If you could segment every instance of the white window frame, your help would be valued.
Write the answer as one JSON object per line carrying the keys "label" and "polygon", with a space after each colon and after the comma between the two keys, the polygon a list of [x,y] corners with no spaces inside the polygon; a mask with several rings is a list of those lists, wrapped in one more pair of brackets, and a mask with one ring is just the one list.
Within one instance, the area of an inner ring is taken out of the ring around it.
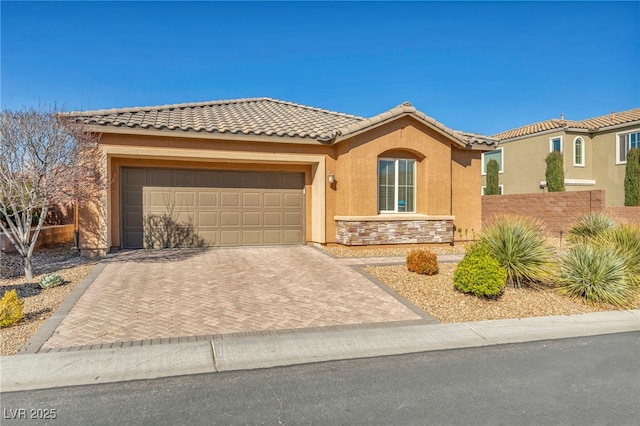
{"label": "white window frame", "polygon": [[[504,195],[504,184],[499,184],[500,194],[497,195]],[[481,196],[485,196],[486,185],[482,186],[481,187]]]}
{"label": "white window frame", "polygon": [[[501,148],[497,148],[493,151],[489,151],[489,153],[493,153],[494,152],[499,151],[502,153],[500,154],[501,158],[499,171],[499,175],[503,173],[504,165],[504,154],[502,146]],[[481,163],[482,173],[481,173],[484,177],[486,174],[486,168],[484,159],[485,155],[484,151],[481,156]]]}
{"label": "white window frame", "polygon": [[[384,214],[415,214],[417,203],[417,162],[415,159],[407,158],[399,158],[379,157],[377,163],[377,175],[378,185],[377,190],[379,193],[380,183],[380,176],[379,172],[380,168],[380,161],[392,161],[396,164],[394,168],[395,172],[394,199],[394,210],[379,210],[379,213]],[[399,177],[399,160],[412,161],[413,163],[413,211],[406,211],[402,212],[398,211]],[[379,207],[379,198],[378,201],[378,209]]]}
{"label": "white window frame", "polygon": [[553,142],[555,139],[559,139],[560,141],[560,151],[559,151],[562,155],[563,151],[563,136],[561,135],[562,136],[557,136],[549,138],[549,151],[550,153],[554,151],[553,146]]}
{"label": "white window frame", "polygon": [[[620,150],[620,136],[623,135],[634,133],[640,133],[640,128],[635,128],[637,129],[634,129],[616,133],[615,143],[616,147],[615,149],[616,153],[615,164],[618,165],[627,164],[626,159],[623,161],[620,160],[621,151]],[[627,154],[630,149],[630,140],[629,142],[626,150]]]}
{"label": "white window frame", "polygon": [[[586,143],[584,138],[580,136],[578,136],[574,138],[573,145],[573,165],[576,167],[585,167],[585,159]],[[576,162],[576,146],[578,141],[581,141],[581,162],[579,163]]]}

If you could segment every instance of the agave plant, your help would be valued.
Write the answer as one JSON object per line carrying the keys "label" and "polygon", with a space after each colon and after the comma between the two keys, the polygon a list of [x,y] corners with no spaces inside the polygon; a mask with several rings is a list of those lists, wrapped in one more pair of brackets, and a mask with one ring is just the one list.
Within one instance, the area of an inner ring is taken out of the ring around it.
{"label": "agave plant", "polygon": [[616,228],[619,224],[611,216],[601,213],[591,213],[586,215],[580,216],[570,228],[568,231],[568,239],[572,241],[578,241],[594,237],[606,231]]}
{"label": "agave plant", "polygon": [[627,256],[621,251],[610,246],[593,244],[585,242],[580,242],[571,247],[560,262],[560,271],[558,283],[558,289],[560,293],[573,297],[582,298],[590,303],[607,303],[619,306],[625,305],[634,294],[635,288],[629,281],[629,275],[626,262]]}
{"label": "agave plant", "polygon": [[507,216],[498,219],[489,225],[483,232],[481,240],[492,256],[505,270],[507,274],[507,283],[517,288],[528,282],[547,281],[550,277],[549,271],[553,261],[554,251],[546,242],[540,222],[533,219]]}
{"label": "agave plant", "polygon": [[39,284],[42,289],[43,288],[49,288],[54,287],[60,285],[64,283],[63,279],[57,274],[53,273],[45,276],[40,279]]}

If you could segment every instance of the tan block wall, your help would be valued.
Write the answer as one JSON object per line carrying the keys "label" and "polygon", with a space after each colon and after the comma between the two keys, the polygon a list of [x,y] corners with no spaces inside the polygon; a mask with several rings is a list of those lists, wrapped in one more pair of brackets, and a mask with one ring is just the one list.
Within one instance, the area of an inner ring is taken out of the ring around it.
{"label": "tan block wall", "polygon": [[[67,243],[73,241],[74,235],[74,224],[69,224],[65,225],[46,226],[41,229],[36,242],[36,248],[44,246],[63,243]],[[0,233],[0,251],[8,253],[17,251],[8,238],[4,233]]]}
{"label": "tan block wall", "polygon": [[566,232],[577,217],[592,212],[601,212],[605,210],[605,192],[601,190],[592,191],[528,194],[519,194],[486,196],[482,197],[482,222],[484,226],[494,218],[503,215],[513,215],[530,217],[541,221],[546,227],[551,236],[559,236],[560,231]]}
{"label": "tan block wall", "polygon": [[625,206],[621,207],[612,207],[608,206],[610,207],[606,207],[606,213],[610,214],[618,219],[622,222],[638,225],[640,226],[640,206],[636,207]]}

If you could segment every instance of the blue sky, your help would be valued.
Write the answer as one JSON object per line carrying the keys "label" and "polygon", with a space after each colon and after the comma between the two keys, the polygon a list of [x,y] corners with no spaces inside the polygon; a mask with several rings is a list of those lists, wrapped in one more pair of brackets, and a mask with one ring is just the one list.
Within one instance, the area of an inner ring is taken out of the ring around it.
{"label": "blue sky", "polygon": [[408,101],[426,114],[455,129],[491,134],[565,114],[568,119],[580,119],[640,107],[640,2],[494,2],[233,2],[1,2],[1,103],[2,108],[16,109],[54,102],[70,110],[142,106],[264,96],[369,117]]}

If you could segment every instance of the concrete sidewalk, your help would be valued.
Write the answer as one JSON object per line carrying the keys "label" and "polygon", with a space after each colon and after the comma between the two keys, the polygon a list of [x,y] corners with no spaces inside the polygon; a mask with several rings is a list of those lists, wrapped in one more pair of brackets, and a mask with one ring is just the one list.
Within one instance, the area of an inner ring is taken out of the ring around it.
{"label": "concrete sidewalk", "polygon": [[245,336],[215,336],[212,340],[195,342],[85,351],[41,353],[0,357],[0,391],[6,392],[174,376],[261,368],[328,361],[404,354],[437,350],[474,347],[625,332],[640,331],[640,310],[592,313],[588,314],[447,324],[427,324],[341,330],[331,329],[280,334]]}

